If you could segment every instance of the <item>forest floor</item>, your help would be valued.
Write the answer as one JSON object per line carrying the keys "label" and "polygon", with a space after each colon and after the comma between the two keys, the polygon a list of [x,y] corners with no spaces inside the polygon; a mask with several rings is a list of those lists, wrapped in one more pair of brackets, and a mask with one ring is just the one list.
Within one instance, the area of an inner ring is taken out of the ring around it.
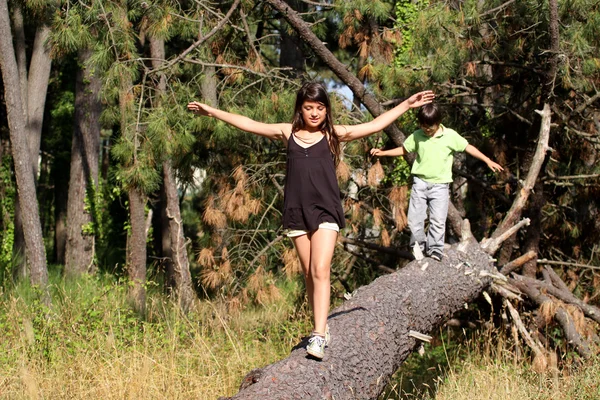
{"label": "forest floor", "polygon": [[[27,285],[0,290],[0,399],[125,399],[214,399],[235,394],[244,376],[251,370],[284,358],[311,328],[310,317],[302,298],[302,284],[288,281],[280,285],[282,296],[271,304],[234,307],[223,300],[199,300],[192,311],[184,317],[160,294],[149,294],[145,321],[132,313],[126,302],[125,285],[109,280],[87,278],[70,283],[56,278],[51,286],[52,304],[50,308],[37,300],[38,296]],[[470,332],[445,327],[421,357],[414,353],[395,375],[380,399],[490,400],[561,399],[600,400],[600,356],[582,365],[568,355],[559,360],[557,368],[550,368],[542,373],[534,372],[528,355],[516,356],[526,352],[490,328]]]}

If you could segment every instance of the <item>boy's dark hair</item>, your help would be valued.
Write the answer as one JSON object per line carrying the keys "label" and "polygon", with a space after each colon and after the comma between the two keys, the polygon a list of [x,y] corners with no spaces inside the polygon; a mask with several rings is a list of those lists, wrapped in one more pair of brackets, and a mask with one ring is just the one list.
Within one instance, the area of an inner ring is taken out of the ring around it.
{"label": "boy's dark hair", "polygon": [[420,125],[431,126],[441,123],[442,117],[442,113],[437,103],[430,103],[421,107],[418,112],[417,117],[418,121]]}

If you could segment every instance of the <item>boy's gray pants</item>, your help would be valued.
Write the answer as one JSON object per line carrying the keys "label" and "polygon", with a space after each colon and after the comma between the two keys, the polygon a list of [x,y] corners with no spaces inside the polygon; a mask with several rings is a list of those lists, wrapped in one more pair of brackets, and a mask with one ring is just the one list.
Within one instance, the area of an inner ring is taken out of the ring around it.
{"label": "boy's gray pants", "polygon": [[[425,250],[429,255],[434,249],[443,253],[445,233],[445,225],[447,216],[449,199],[449,183],[429,183],[415,176],[413,182],[409,204],[408,217],[408,223],[411,233],[410,245],[411,249],[416,241],[424,252]],[[429,210],[429,228],[426,236],[424,229],[428,208]]]}

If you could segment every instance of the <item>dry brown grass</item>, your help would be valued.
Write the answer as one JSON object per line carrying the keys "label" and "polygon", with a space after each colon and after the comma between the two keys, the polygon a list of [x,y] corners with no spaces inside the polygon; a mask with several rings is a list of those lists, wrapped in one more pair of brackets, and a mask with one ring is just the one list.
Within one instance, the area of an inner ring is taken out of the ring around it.
{"label": "dry brown grass", "polygon": [[[243,376],[253,369],[273,362],[284,357],[305,332],[301,326],[307,322],[301,318],[285,330],[293,335],[284,339],[280,334],[281,325],[288,324],[291,301],[282,300],[270,306],[247,310],[235,317],[229,315],[227,304],[199,301],[188,318],[172,311],[170,316],[161,315],[162,321],[142,323],[129,315],[122,324],[113,324],[119,318],[116,314],[123,311],[121,307],[108,305],[94,325],[85,326],[77,315],[83,310],[63,309],[64,314],[49,316],[56,321],[34,322],[37,317],[29,314],[28,308],[18,299],[1,304],[8,307],[2,326],[3,341],[0,345],[0,399],[214,399],[236,393]],[[148,307],[155,319],[171,306],[155,298]],[[283,297],[278,288],[266,287],[268,297]],[[30,338],[25,326],[34,324],[35,339]],[[81,331],[94,327],[94,331]]]}

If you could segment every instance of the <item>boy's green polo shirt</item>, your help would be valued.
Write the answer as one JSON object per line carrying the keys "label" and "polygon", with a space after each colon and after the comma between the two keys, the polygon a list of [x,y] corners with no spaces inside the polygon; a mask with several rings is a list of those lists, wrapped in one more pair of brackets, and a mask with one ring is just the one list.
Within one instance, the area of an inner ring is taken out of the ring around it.
{"label": "boy's green polo shirt", "polygon": [[453,154],[456,152],[463,152],[468,145],[468,141],[453,130],[445,127],[440,124],[440,128],[434,137],[429,137],[423,133],[421,129],[417,130],[406,139],[403,145],[407,152],[417,152],[416,159],[412,167],[411,173],[416,176],[430,183],[447,183],[452,182],[452,174]]}

